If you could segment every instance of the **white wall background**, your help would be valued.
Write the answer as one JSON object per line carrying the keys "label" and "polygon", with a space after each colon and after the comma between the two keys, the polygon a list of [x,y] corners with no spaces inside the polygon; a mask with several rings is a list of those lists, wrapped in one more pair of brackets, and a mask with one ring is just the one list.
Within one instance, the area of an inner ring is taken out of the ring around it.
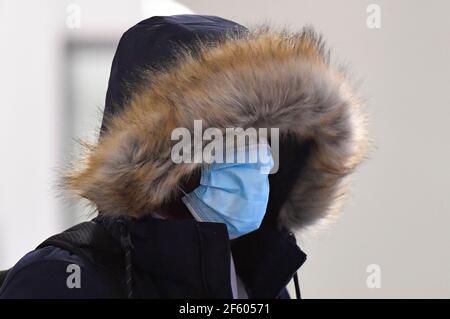
{"label": "white wall background", "polygon": [[[310,257],[300,272],[303,296],[307,298],[421,298],[450,298],[450,201],[448,191],[450,187],[449,108],[450,36],[450,2],[443,0],[382,0],[376,1],[354,0],[287,0],[275,2],[267,0],[226,1],[185,0],[180,2],[196,13],[219,15],[246,24],[268,21],[293,27],[311,24],[324,34],[336,57],[342,62],[350,62],[353,75],[362,80],[361,93],[367,100],[367,110],[371,116],[370,132],[376,148],[356,176],[352,194],[339,222],[328,229],[315,233],[310,231],[299,234],[301,245]],[[64,215],[67,206],[55,197],[54,184],[57,168],[65,162],[67,108],[65,76],[66,65],[65,44],[68,40],[81,41],[103,39],[116,42],[120,34],[144,16],[182,10],[166,0],[118,1],[0,0],[0,207],[0,268],[7,268],[49,235],[67,227],[71,219]],[[66,8],[69,3],[78,4],[82,11],[81,29],[69,29],[66,25]],[[377,263],[381,268],[381,289],[371,289],[366,286],[366,266]],[[366,28],[367,6],[372,3],[381,5],[381,29]],[[96,110],[103,99],[107,78],[98,85],[98,95],[81,101],[92,101],[92,108]],[[95,125],[87,119],[88,126]]]}

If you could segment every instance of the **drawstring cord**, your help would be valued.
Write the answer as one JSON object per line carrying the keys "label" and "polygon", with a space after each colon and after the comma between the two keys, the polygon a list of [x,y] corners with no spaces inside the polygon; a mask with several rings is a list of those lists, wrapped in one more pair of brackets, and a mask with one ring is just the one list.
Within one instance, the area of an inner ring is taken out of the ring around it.
{"label": "drawstring cord", "polygon": [[[298,276],[298,272],[296,271],[293,277],[295,289],[296,297],[296,299],[301,299],[301,296],[299,283]],[[290,231],[289,235],[291,239],[294,243],[296,243],[296,239],[295,235],[291,232]]]}
{"label": "drawstring cord", "polygon": [[294,282],[296,297],[296,299],[300,299],[301,297],[300,293],[300,289],[299,284],[297,271],[294,275]]}
{"label": "drawstring cord", "polygon": [[119,220],[120,226],[121,236],[120,238],[121,246],[125,253],[125,283],[127,294],[127,298],[133,298],[133,280],[132,267],[131,252],[134,247],[131,240],[131,236],[128,230],[127,224],[125,220]]}

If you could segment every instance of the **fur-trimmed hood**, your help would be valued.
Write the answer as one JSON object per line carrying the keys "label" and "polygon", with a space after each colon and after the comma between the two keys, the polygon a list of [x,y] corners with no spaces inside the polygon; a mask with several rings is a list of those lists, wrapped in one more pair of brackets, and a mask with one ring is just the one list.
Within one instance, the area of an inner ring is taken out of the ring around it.
{"label": "fur-trimmed hood", "polygon": [[201,168],[201,164],[175,164],[171,158],[172,141],[171,133],[174,128],[183,127],[193,130],[194,120],[203,120],[203,128],[251,127],[279,128],[281,139],[288,136],[300,144],[309,143],[310,149],[298,175],[289,182],[292,186],[279,212],[279,222],[293,230],[309,225],[320,218],[334,213],[339,209],[340,200],[345,193],[347,177],[363,159],[366,143],[366,135],[360,100],[354,94],[344,74],[330,64],[329,55],[319,37],[311,29],[298,32],[280,31],[265,27],[246,32],[226,32],[216,41],[196,40],[195,49],[177,47],[175,63],[155,71],[153,67],[140,65],[144,75],[138,86],[129,84],[129,95],[123,102],[122,110],[109,118],[98,145],[88,147],[85,157],[65,175],[65,185],[72,192],[87,199],[105,214],[140,217],[153,211],[181,195],[178,186]]}

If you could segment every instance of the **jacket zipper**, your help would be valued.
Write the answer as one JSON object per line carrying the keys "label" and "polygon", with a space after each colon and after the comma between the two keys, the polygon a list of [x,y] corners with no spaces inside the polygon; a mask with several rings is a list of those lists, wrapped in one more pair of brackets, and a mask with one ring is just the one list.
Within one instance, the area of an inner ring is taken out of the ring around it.
{"label": "jacket zipper", "polygon": [[202,236],[200,227],[198,223],[196,223],[197,237],[198,235],[199,257],[200,269],[202,285],[205,292],[207,298],[211,298],[212,297],[210,294],[210,290],[208,286],[207,280],[205,272],[205,265],[203,251],[204,250]]}

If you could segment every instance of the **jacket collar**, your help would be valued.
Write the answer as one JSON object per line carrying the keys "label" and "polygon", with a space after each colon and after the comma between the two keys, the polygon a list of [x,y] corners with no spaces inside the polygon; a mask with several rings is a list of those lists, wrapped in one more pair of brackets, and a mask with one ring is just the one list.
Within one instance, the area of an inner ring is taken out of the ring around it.
{"label": "jacket collar", "polygon": [[[148,274],[159,281],[158,292],[163,295],[171,295],[170,291],[165,292],[164,289],[170,289],[170,283],[177,282],[185,287],[185,293],[192,297],[225,298],[232,298],[230,274],[230,252],[232,252],[237,272],[247,288],[250,298],[276,298],[305,260],[306,256],[295,243],[292,236],[285,230],[264,228],[230,242],[225,225],[217,223],[198,222],[194,220],[165,220],[147,216],[139,219],[127,220],[128,228],[134,247],[132,259],[133,266],[137,271]],[[107,229],[116,240],[120,241],[120,228],[116,218],[101,216],[95,219]],[[142,286],[137,289],[144,293],[148,287]],[[173,297],[186,297],[181,295]]]}

